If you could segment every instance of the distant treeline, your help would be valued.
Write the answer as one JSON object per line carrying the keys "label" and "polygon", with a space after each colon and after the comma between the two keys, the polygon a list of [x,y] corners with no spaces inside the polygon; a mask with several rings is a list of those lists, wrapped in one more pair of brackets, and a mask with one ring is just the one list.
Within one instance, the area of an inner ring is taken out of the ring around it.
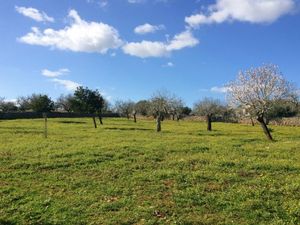
{"label": "distant treeline", "polygon": [[[13,119],[31,119],[42,118],[44,117],[44,113],[38,112],[0,112],[0,119],[4,120]],[[91,117],[95,117],[99,116],[97,114],[81,113],[75,113],[69,112],[71,113],[65,112],[49,112],[45,114],[47,118],[78,118]],[[103,113],[102,112],[101,117],[105,118],[112,117],[119,117],[119,114],[117,113]]]}
{"label": "distant treeline", "polygon": [[92,90],[86,87],[78,87],[73,94],[61,96],[54,103],[49,96],[40,94],[32,94],[31,96],[18,98],[17,102],[10,102],[0,98],[0,112],[6,112],[21,111],[26,112],[30,111],[38,113],[55,111],[60,112],[92,114],[95,127],[96,123],[95,117],[98,117],[102,126],[102,114],[106,112],[113,112],[128,118],[132,117],[134,122],[137,122],[137,115],[150,116],[156,118],[156,128],[157,132],[161,132],[161,122],[165,119],[179,120],[187,116],[193,115],[205,117],[207,122],[207,130],[212,131],[212,121],[236,122],[243,118],[248,118],[251,122],[253,126],[258,122],[261,126],[264,133],[269,140],[274,140],[268,127],[269,122],[286,117],[293,117],[300,114],[299,91],[294,85],[283,78],[278,66],[270,64],[240,72],[235,80],[226,85],[228,103],[226,105],[217,99],[205,98],[195,103],[193,109],[186,106],[182,99],[165,91],[158,91],[153,94],[151,98],[134,102],[130,100],[122,101],[116,101],[115,105],[111,106],[104,98],[98,90]]}
{"label": "distant treeline", "polygon": [[[66,95],[62,95],[54,102],[48,95],[42,94],[34,94],[24,97],[20,97],[15,101],[7,101],[3,98],[0,98],[0,119],[35,118],[42,118],[42,113],[47,112],[49,118],[53,117],[68,117],[72,118],[79,117],[89,117],[103,115],[103,117],[111,117],[122,116],[128,118],[132,117],[136,123],[136,116],[152,117],[156,118],[160,116],[162,120],[166,119],[179,120],[187,116],[204,116],[207,120],[227,122],[236,122],[245,117],[249,117],[249,113],[245,107],[232,107],[223,103],[217,99],[205,98],[195,103],[193,108],[187,107],[182,99],[166,91],[158,91],[153,94],[151,98],[142,100],[136,102],[129,100],[117,100],[113,106],[102,96],[98,90],[92,90],[84,87],[80,87],[72,94]],[[267,122],[273,120],[286,117],[292,117],[300,115],[299,101],[295,100],[294,102],[283,100],[277,101],[265,116]]]}

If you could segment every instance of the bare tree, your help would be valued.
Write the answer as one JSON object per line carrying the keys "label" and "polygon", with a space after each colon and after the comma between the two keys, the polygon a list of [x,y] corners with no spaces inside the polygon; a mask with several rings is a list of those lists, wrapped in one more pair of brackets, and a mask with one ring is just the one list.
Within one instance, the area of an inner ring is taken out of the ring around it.
{"label": "bare tree", "polygon": [[71,112],[72,108],[72,101],[74,97],[73,95],[69,94],[67,95],[61,95],[57,100],[55,104],[56,108],[60,110],[62,110],[67,112]]}
{"label": "bare tree", "polygon": [[221,114],[225,107],[223,106],[219,100],[208,98],[204,98],[204,99],[200,101],[194,105],[194,112],[199,115],[201,116],[205,116],[206,117],[207,125],[207,130],[210,131],[212,130],[212,122],[213,116],[215,116],[219,114]]}
{"label": "bare tree", "polygon": [[156,131],[159,132],[161,131],[161,122],[169,112],[169,102],[170,96],[169,98],[169,93],[165,91],[156,91],[158,92],[154,93],[150,101],[151,103],[151,111],[153,115],[156,119]]}
{"label": "bare tree", "polygon": [[17,102],[18,107],[19,105],[19,110],[22,111],[26,111],[31,110],[30,96],[26,96],[28,97],[18,97]]}
{"label": "bare tree", "polygon": [[266,136],[269,140],[273,140],[272,136],[268,128],[265,120],[268,113],[277,102],[283,100],[292,100],[294,95],[292,85],[283,78],[278,66],[269,64],[271,65],[266,65],[257,68],[253,68],[243,72],[240,72],[236,80],[232,82],[228,85],[228,96],[231,103],[237,106],[241,106],[249,113],[252,118],[256,118],[260,124]]}
{"label": "bare tree", "polygon": [[136,116],[138,112],[136,105],[136,103],[132,102],[131,108],[132,112],[132,114],[135,124],[137,121],[137,120]]}
{"label": "bare tree", "polygon": [[176,116],[176,120],[179,121],[183,113],[184,108],[184,104],[183,100],[175,96],[173,96],[168,100],[169,104],[169,113],[172,117],[172,121],[173,119],[174,121]]}
{"label": "bare tree", "polygon": [[112,108],[113,108],[111,104],[108,100],[104,98],[104,100],[102,112],[111,113],[112,112]]}
{"label": "bare tree", "polygon": [[18,109],[15,102],[11,101],[8,101],[4,99],[6,98],[1,98],[0,96],[0,112],[8,112],[17,111]]}
{"label": "bare tree", "polygon": [[137,113],[143,116],[145,116],[149,115],[150,111],[150,102],[147,100],[142,100],[138,101],[135,105],[135,108]]}
{"label": "bare tree", "polygon": [[134,115],[135,121],[136,123],[136,116],[135,118],[136,112],[136,111],[134,107],[135,103],[131,100],[123,101],[120,100],[115,102],[115,109],[120,115],[128,117],[126,118],[129,119],[131,114]]}

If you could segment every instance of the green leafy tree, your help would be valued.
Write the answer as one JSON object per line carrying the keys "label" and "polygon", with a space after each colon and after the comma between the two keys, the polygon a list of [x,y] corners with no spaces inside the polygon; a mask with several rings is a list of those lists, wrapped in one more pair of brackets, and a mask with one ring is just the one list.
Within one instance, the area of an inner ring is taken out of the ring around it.
{"label": "green leafy tree", "polygon": [[292,117],[297,115],[298,111],[297,106],[298,108],[298,102],[296,98],[295,101],[289,101],[283,100],[277,101],[277,103],[272,106],[266,116],[266,120],[269,121],[269,120],[281,118],[286,117]]}
{"label": "green leafy tree", "polygon": [[75,112],[85,113],[98,114],[99,119],[101,124],[103,124],[101,115],[103,108],[105,104],[105,100],[104,99],[98,90],[92,90],[87,87],[84,87],[80,86],[75,90],[74,95],[71,101],[71,110]]}
{"label": "green leafy tree", "polygon": [[35,112],[49,112],[54,110],[54,103],[51,99],[51,98],[46,95],[40,94],[34,94],[28,98],[29,105],[30,109],[34,111]]}
{"label": "green leafy tree", "polygon": [[192,111],[192,109],[186,106],[182,108],[182,114],[186,116],[189,116]]}

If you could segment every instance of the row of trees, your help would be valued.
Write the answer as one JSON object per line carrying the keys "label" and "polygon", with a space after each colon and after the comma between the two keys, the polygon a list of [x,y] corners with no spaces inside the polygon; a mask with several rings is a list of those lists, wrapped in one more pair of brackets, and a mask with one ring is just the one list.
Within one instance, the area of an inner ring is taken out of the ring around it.
{"label": "row of trees", "polygon": [[[269,120],[280,117],[295,116],[299,111],[299,102],[297,96],[296,89],[288,82],[283,77],[277,66],[273,65],[264,65],[264,66],[240,72],[236,80],[228,84],[227,88],[228,90],[228,104],[226,105],[215,99],[206,98],[194,104],[193,110],[186,106],[182,99],[165,91],[159,91],[153,94],[151,99],[134,102],[130,100],[124,101],[116,101],[114,107],[110,107],[109,103],[103,98],[98,90],[93,90],[79,86],[73,94],[59,97],[56,102],[52,101],[47,95],[35,94],[28,97],[22,97],[18,98],[17,103],[4,101],[4,99],[0,99],[0,111],[25,111],[48,112],[56,110],[58,111],[75,112],[97,114],[102,125],[101,113],[109,111],[114,111],[127,118],[133,117],[134,122],[137,122],[137,115],[148,116],[153,116],[156,120],[156,130],[161,132],[161,121],[167,118],[177,121],[186,116],[193,114],[201,116],[205,116],[207,123],[207,130],[212,131],[212,122],[218,118],[228,121],[232,121],[238,117],[249,117],[252,121],[257,120],[261,125],[268,139],[273,139],[267,126]],[[96,128],[95,117],[93,119]]]}
{"label": "row of trees", "polygon": [[179,120],[184,117],[189,115],[192,110],[184,104],[183,100],[176,96],[171,94],[166,91],[158,91],[148,100],[141,100],[136,103],[130,100],[126,101],[116,101],[115,105],[113,110],[117,112],[121,115],[125,116],[129,119],[131,115],[134,119],[134,122],[136,122],[136,115],[147,116],[152,116],[157,119],[158,126],[157,130],[160,131],[160,122],[166,118],[169,118],[173,120]]}
{"label": "row of trees", "polygon": [[[63,96],[59,97],[56,102],[52,101],[50,97],[46,95],[40,94],[32,94],[31,96],[18,98],[16,103],[14,102],[6,101],[2,98],[0,101],[0,111],[4,112],[17,111],[26,111],[43,112],[60,111],[71,112],[84,113],[97,114],[99,118],[100,124],[103,124],[101,115],[106,108],[108,104],[106,100],[102,96],[98,90],[93,90],[86,88],[82,87],[78,87],[75,92],[71,95]],[[95,127],[97,127],[96,124],[95,117],[93,117]]]}
{"label": "row of trees", "polygon": [[108,102],[103,98],[98,90],[92,90],[84,87],[80,87],[71,95],[62,95],[54,102],[48,95],[40,94],[33,94],[30,96],[24,97],[20,97],[15,101],[7,101],[6,102],[4,98],[0,98],[0,112],[15,112],[17,111],[22,112],[28,111],[39,112],[45,112],[58,111],[71,112],[94,113],[100,113],[108,108]]}

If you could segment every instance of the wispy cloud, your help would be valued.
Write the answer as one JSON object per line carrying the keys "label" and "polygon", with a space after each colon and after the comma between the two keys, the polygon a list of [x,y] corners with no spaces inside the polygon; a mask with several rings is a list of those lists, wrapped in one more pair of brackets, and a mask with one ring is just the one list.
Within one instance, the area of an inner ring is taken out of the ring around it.
{"label": "wispy cloud", "polygon": [[145,0],[128,0],[128,3],[135,4],[139,3],[143,3],[147,1]]}
{"label": "wispy cloud", "polygon": [[98,2],[99,6],[102,8],[109,6],[108,5],[108,1],[106,0],[102,0]]}
{"label": "wispy cloud", "polygon": [[229,89],[228,87],[224,87],[223,85],[223,87],[219,87],[215,86],[216,87],[212,87],[210,90],[211,92],[222,93],[226,93],[230,90]]}
{"label": "wispy cloud", "polygon": [[229,88],[224,86],[219,86],[221,87],[215,86],[214,87],[208,88],[202,88],[197,91],[202,92],[209,92],[223,94],[227,93],[229,90]]}
{"label": "wispy cloud", "polygon": [[109,4],[108,0],[86,0],[87,3],[95,3],[96,4],[102,8],[104,8],[108,6]]}
{"label": "wispy cloud", "polygon": [[61,69],[54,71],[49,70],[47,69],[43,69],[41,72],[42,75],[49,78],[52,78],[48,80],[62,87],[68,91],[74,91],[79,86],[81,86],[82,85],[78,83],[71,80],[61,79],[57,78],[63,75],[68,75],[70,72],[71,71],[67,68],[61,68]]}
{"label": "wispy cloud", "polygon": [[81,84],[75,82],[70,80],[66,80],[54,78],[55,79],[51,79],[51,81],[62,86],[63,87],[67,90],[69,91],[73,91],[76,90],[77,87],[81,86]]}
{"label": "wispy cloud", "polygon": [[138,57],[142,58],[153,57],[163,57],[168,55],[174,51],[183,49],[183,48],[196,46],[199,42],[199,40],[194,37],[190,30],[187,30],[174,36],[172,40],[165,42],[160,42],[146,41],[144,40],[140,42],[131,42],[124,45],[123,48],[124,53],[127,54]]}
{"label": "wispy cloud", "polygon": [[49,16],[44,12],[34,8],[30,7],[23,7],[15,6],[16,11],[24,16],[28,17],[36,21],[41,22],[54,22],[54,18]]}
{"label": "wispy cloud", "polygon": [[167,62],[167,63],[161,66],[165,67],[174,67],[174,64],[171,62]]}
{"label": "wispy cloud", "polygon": [[[146,0],[126,0],[129,2],[127,3],[136,4],[141,3],[145,3],[148,1]],[[154,3],[165,3],[169,2],[169,0],[153,0]]]}
{"label": "wispy cloud", "polygon": [[47,69],[43,69],[41,72],[43,76],[50,77],[58,77],[62,75],[66,75],[66,74],[70,73],[70,70],[66,68],[63,68],[55,71],[51,71]]}

